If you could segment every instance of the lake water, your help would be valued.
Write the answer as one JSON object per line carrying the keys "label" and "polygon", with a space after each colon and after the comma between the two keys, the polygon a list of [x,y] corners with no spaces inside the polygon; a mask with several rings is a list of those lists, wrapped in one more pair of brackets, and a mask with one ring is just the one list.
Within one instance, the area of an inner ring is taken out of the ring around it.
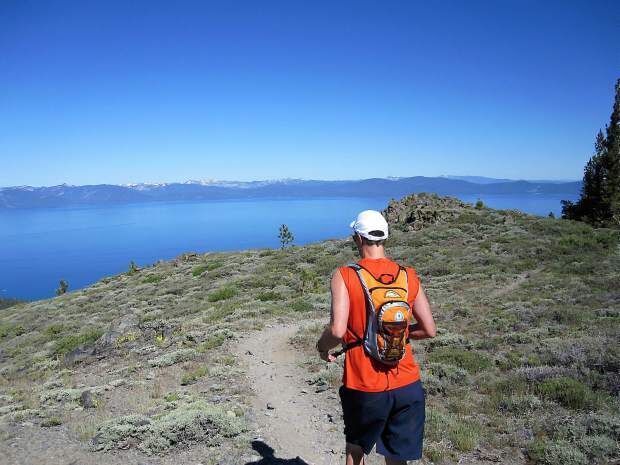
{"label": "lake water", "polygon": [[[358,212],[365,209],[384,209],[389,198],[325,198],[320,199],[222,201],[138,204],[100,207],[12,210],[0,210],[0,297],[13,297],[32,300],[53,296],[60,279],[68,280],[70,291],[86,286],[106,276],[126,271],[131,260],[140,265],[151,264],[160,259],[169,259],[189,251],[201,252],[235,250],[263,247],[279,247],[278,228],[284,222],[295,235],[295,244],[299,245],[331,238],[346,237],[350,232],[348,225]],[[545,216],[552,210],[558,217],[561,211],[560,200],[567,196],[461,196],[462,200],[473,203],[479,198],[493,208],[514,209]]]}

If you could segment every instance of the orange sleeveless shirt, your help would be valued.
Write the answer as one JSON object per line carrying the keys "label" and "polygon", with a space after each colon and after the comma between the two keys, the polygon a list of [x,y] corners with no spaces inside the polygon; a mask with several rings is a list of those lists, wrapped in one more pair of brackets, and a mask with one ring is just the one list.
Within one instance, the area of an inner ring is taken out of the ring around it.
{"label": "orange sleeveless shirt", "polygon": [[[415,360],[409,342],[404,357],[396,366],[387,366],[376,361],[367,354],[361,345],[346,351],[343,380],[344,387],[367,392],[378,392],[398,388],[414,382],[420,379],[419,367]],[[366,322],[366,306],[364,292],[356,272],[348,267],[340,267],[339,271],[343,278],[348,291],[350,305],[349,308],[348,329],[344,338],[344,343],[349,344],[358,339],[351,332],[363,338]],[[362,259],[358,263],[377,277],[384,273],[396,276],[399,271],[398,264],[386,258],[378,259]],[[407,268],[408,286],[408,300],[412,309],[419,287],[419,280],[413,268]]]}

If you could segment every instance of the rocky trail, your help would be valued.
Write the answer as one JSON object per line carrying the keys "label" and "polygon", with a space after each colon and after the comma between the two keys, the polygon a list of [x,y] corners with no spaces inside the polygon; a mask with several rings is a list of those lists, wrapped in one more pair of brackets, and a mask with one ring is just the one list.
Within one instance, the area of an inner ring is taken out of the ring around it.
{"label": "rocky trail", "polygon": [[252,401],[259,442],[274,450],[271,463],[285,463],[287,459],[311,465],[329,465],[344,462],[344,440],[340,408],[336,390],[325,387],[312,386],[308,384],[309,373],[300,366],[304,355],[288,341],[299,329],[299,325],[265,327],[262,331],[250,334],[239,347],[238,356],[246,366],[249,385],[255,394]]}
{"label": "rocky trail", "polygon": [[[345,443],[341,408],[337,388],[310,384],[311,375],[302,365],[308,356],[289,342],[303,324],[290,325],[268,325],[262,330],[248,334],[243,343],[238,345],[237,356],[247,370],[247,380],[253,392],[252,405],[257,437],[253,444],[256,451],[261,454],[260,465],[284,465],[288,464],[327,465],[343,464],[345,460],[344,448]],[[365,460],[366,465],[384,465],[384,459],[373,451]]]}

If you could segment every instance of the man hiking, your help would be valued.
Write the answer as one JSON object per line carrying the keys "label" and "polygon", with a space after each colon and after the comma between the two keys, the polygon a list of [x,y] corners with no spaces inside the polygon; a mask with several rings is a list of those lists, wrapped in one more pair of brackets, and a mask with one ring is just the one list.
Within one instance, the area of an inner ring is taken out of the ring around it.
{"label": "man hiking", "polygon": [[384,243],[388,236],[388,223],[378,211],[367,210],[360,213],[352,224],[353,238],[361,258],[357,264],[338,268],[331,278],[331,320],[317,343],[317,349],[322,359],[328,362],[334,362],[338,354],[328,352],[342,342],[345,354],[343,382],[340,392],[345,428],[347,465],[364,464],[364,455],[369,453],[376,444],[378,453],[385,456],[386,465],[398,465],[421,458],[425,415],[425,396],[420,380],[419,368],[413,356],[408,340],[435,337],[436,329],[429,304],[413,268],[405,268],[387,258],[385,254]]}

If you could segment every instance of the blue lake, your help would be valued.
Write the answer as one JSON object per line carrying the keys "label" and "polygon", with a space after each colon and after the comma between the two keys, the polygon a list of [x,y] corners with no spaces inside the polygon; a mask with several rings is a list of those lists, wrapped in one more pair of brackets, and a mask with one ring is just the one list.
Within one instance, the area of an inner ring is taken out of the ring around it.
{"label": "blue lake", "polygon": [[[9,210],[0,210],[0,297],[13,297],[31,300],[52,297],[60,279],[68,280],[70,291],[86,286],[106,276],[126,271],[131,260],[140,265],[151,264],[160,259],[169,259],[187,251],[203,252],[279,246],[277,235],[279,226],[284,222],[293,231],[297,245],[333,238],[346,237],[349,233],[348,224],[359,211],[366,209],[384,209],[389,198],[315,198],[287,200],[248,200],[139,204],[98,207]],[[560,200],[566,196],[496,196],[461,196],[462,200],[473,203],[479,198],[493,208],[514,209],[545,216],[551,211],[560,216]]]}

